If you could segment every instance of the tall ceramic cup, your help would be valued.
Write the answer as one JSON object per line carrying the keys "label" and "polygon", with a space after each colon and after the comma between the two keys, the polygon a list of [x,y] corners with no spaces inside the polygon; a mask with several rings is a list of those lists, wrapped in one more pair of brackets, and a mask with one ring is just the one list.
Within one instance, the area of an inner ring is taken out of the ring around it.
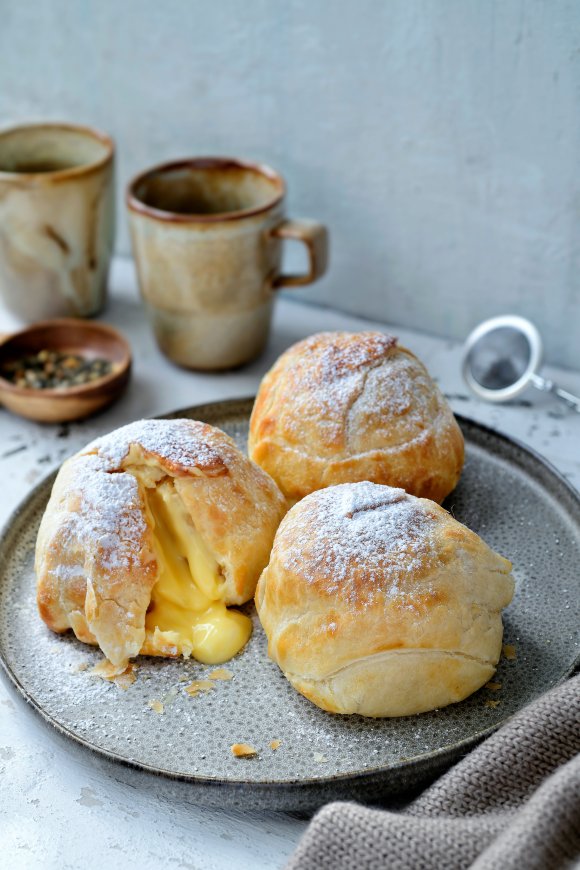
{"label": "tall ceramic cup", "polygon": [[[214,370],[230,368],[248,362],[262,351],[268,336],[273,302],[278,288],[312,283],[325,272],[327,261],[327,234],[324,226],[309,220],[286,220],[284,212],[285,185],[281,176],[268,167],[228,158],[196,158],[157,166],[136,177],[128,187],[127,200],[131,233],[141,292],[160,348],[173,362],[188,368]],[[307,248],[309,267],[304,275],[283,275],[280,270],[282,243],[286,238],[300,240]]]}
{"label": "tall ceramic cup", "polygon": [[24,320],[31,321],[60,316],[89,316],[97,313],[104,305],[108,271],[114,238],[113,141],[106,135],[86,127],[60,123],[40,123],[20,126],[0,131],[0,295],[7,307]]}

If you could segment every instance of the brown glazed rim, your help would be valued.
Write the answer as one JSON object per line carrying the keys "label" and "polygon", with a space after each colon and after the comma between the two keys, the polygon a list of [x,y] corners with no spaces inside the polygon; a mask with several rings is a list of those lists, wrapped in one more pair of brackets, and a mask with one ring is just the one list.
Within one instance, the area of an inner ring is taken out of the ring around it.
{"label": "brown glazed rim", "polygon": [[[158,220],[174,223],[214,223],[244,218],[266,212],[282,201],[286,192],[285,183],[281,175],[268,165],[229,157],[195,157],[166,162],[152,167],[140,173],[128,184],[126,194],[126,204],[130,210]],[[185,167],[200,169],[226,168],[233,167],[250,171],[263,176],[276,183],[278,191],[272,199],[260,206],[235,211],[207,214],[189,214],[172,212],[158,209],[143,202],[136,194],[137,185],[153,175]]]}
{"label": "brown glazed rim", "polygon": [[[109,386],[116,382],[120,376],[124,376],[130,369],[132,364],[132,356],[129,343],[119,331],[107,324],[96,322],[87,322],[74,318],[61,318],[37,322],[17,332],[11,333],[0,340],[0,363],[6,347],[13,342],[18,346],[18,340],[30,333],[40,329],[53,327],[58,328],[71,328],[82,331],[105,334],[116,342],[122,352],[122,359],[117,361],[103,353],[103,356],[114,364],[113,370],[108,374],[90,383],[61,389],[48,388],[40,389],[17,386],[0,375],[0,393],[8,393],[16,396],[48,399],[55,398],[62,399],[86,398],[101,391],[103,387]],[[79,344],[79,353],[81,348]]]}
{"label": "brown glazed rim", "polygon": [[114,141],[109,135],[90,126],[74,124],[66,122],[31,122],[8,126],[0,129],[0,140],[5,136],[28,130],[44,130],[67,131],[80,133],[99,142],[106,147],[107,153],[97,160],[80,165],[54,171],[40,172],[13,172],[0,169],[0,179],[4,180],[43,181],[57,181],[77,177],[88,174],[105,166],[113,160],[115,148]]}

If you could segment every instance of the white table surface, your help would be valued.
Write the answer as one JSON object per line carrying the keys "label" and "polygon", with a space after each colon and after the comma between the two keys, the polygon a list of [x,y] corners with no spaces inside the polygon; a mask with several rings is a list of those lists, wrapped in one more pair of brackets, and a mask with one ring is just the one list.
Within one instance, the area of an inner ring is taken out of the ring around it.
{"label": "white table surface", "polygon": [[[21,698],[2,673],[0,680],[0,824],[1,864],[11,868],[115,868],[215,870],[256,870],[282,867],[306,826],[306,819],[287,814],[222,811],[197,806],[195,788],[151,778],[144,780],[135,772],[96,758],[54,732]],[[65,426],[43,426],[19,419],[0,409],[0,477],[3,493],[0,506],[0,524],[4,523],[15,506],[40,479],[95,436],[130,421],[203,402],[253,395],[264,372],[289,344],[319,330],[377,328],[375,324],[329,310],[300,304],[285,298],[278,302],[270,344],[264,356],[248,367],[232,373],[216,375],[193,374],[174,367],[158,352],[138,299],[132,262],[118,259],[113,268],[110,303],[102,319],[120,328],[129,337],[134,353],[133,378],[126,395],[115,407],[87,422]],[[456,343],[397,328],[394,333],[421,358],[447,395],[454,410],[517,438],[548,458],[573,485],[580,489],[580,417],[550,396],[531,390],[509,406],[489,406],[469,396],[459,373],[460,348]],[[571,391],[580,394],[580,373],[546,368],[545,372]],[[11,330],[19,324],[0,307],[0,332]]]}

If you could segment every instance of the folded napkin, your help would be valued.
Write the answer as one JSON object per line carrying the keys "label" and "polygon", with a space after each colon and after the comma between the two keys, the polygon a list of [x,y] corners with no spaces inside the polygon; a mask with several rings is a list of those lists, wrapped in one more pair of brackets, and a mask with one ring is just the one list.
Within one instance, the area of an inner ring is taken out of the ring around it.
{"label": "folded napkin", "polygon": [[580,754],[580,676],[572,678],[532,703],[463,759],[401,812],[365,808],[353,803],[332,803],[321,809],[313,819],[286,870],[438,870],[458,870],[470,867],[479,870],[544,870],[580,866]]}

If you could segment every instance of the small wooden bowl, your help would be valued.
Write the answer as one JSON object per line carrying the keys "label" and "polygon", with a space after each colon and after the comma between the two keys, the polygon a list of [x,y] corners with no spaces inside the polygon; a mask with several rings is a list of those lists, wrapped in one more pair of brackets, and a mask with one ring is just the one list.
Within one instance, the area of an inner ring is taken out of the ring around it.
{"label": "small wooden bowl", "polygon": [[5,364],[45,349],[81,355],[87,358],[103,358],[112,362],[113,368],[109,374],[88,384],[60,389],[39,389],[18,387],[0,375],[0,403],[13,412],[29,419],[41,422],[57,423],[83,419],[108,406],[120,396],[127,385],[131,369],[131,351],[126,339],[112,327],[100,323],[69,318],[50,320],[39,322],[23,330],[4,337],[0,346],[0,371]]}

